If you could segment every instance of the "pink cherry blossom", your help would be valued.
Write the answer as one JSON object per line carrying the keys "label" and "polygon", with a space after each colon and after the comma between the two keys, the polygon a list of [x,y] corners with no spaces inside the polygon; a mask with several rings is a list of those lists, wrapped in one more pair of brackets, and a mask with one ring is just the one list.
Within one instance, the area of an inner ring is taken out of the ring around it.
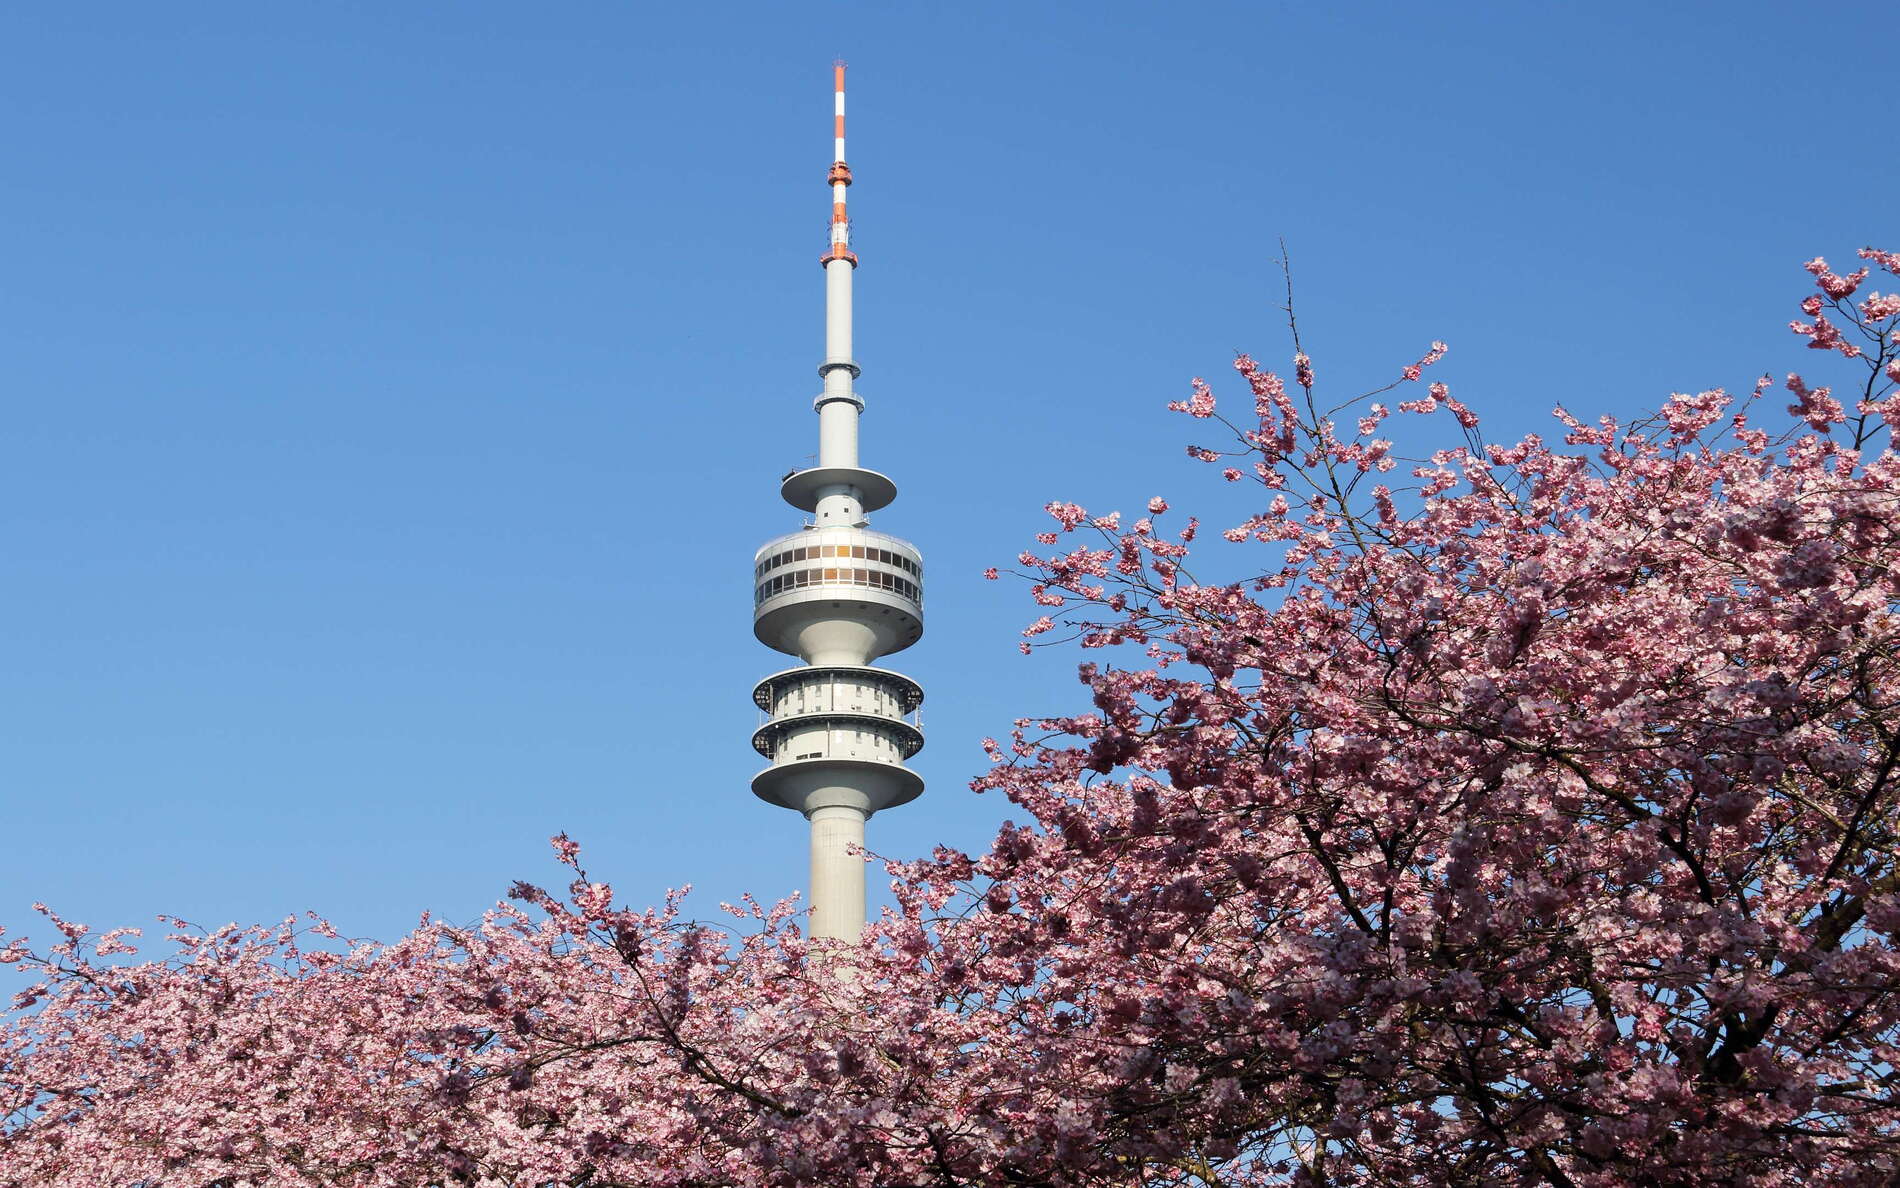
{"label": "pink cherry blossom", "polygon": [[1402,371],[1402,378],[1407,381],[1415,381],[1419,379],[1424,368],[1438,362],[1444,356],[1448,349],[1445,343],[1434,341],[1429,351],[1416,362],[1405,367]]}
{"label": "pink cherry blossom", "polygon": [[1872,261],[1893,275],[1900,275],[1900,254],[1867,247],[1859,250],[1858,254],[1861,259]]}
{"label": "pink cherry blossom", "polygon": [[1187,401],[1171,402],[1167,407],[1172,411],[1184,412],[1197,418],[1207,418],[1213,416],[1215,409],[1215,399],[1210,387],[1202,379],[1196,378],[1192,383],[1192,394]]}
{"label": "pink cherry blossom", "polygon": [[1863,320],[1868,323],[1876,322],[1892,318],[1900,314],[1900,293],[1882,294],[1876,291],[1872,293],[1859,306]]}

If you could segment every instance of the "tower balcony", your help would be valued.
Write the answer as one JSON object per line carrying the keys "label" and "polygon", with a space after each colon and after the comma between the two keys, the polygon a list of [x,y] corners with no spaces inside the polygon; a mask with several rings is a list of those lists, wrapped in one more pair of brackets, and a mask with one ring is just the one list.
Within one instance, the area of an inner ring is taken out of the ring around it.
{"label": "tower balcony", "polygon": [[923,690],[915,680],[891,670],[864,666],[806,666],[773,673],[757,683],[753,692],[754,702],[769,719],[821,712],[846,713],[869,713],[891,719],[913,719],[923,702]]}
{"label": "tower balcony", "polygon": [[[876,512],[893,503],[897,493],[894,482],[881,473],[857,467],[811,467],[791,472],[781,482],[781,495],[788,504],[807,512],[817,512],[822,493],[843,486],[858,491],[859,511],[866,513]],[[828,361],[820,370],[833,366],[848,366],[856,375],[856,365],[846,360]],[[859,399],[856,407],[863,407]]]}
{"label": "tower balcony", "polygon": [[868,817],[880,810],[907,803],[920,797],[925,783],[920,775],[897,763],[846,757],[826,757],[780,762],[759,772],[751,782],[752,791],[762,800],[809,815],[821,808],[847,807]]}
{"label": "tower balcony", "polygon": [[755,750],[769,759],[792,761],[835,757],[899,763],[917,753],[925,743],[921,730],[909,722],[872,715],[823,712],[773,719],[756,730],[752,740]]}

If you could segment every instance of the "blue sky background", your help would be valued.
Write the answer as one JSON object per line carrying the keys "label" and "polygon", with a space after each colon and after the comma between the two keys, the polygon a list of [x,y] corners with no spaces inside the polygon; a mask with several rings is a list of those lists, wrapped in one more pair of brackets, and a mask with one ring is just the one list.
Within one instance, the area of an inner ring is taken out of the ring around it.
{"label": "blue sky background", "polygon": [[1381,384],[1438,337],[1453,347],[1439,372],[1501,438],[1545,427],[1551,405],[1628,414],[1664,397],[1815,363],[1785,331],[1809,256],[1898,241],[1894,148],[1875,118],[1899,21],[1868,5],[547,5],[15,6],[0,28],[0,922],[36,933],[35,898],[101,927],[173,913],[212,925],[320,908],[357,935],[395,936],[425,908],[466,920],[518,878],[559,879],[544,838],[565,828],[633,902],[690,880],[703,910],[748,888],[769,898],[804,883],[804,823],[751,798],[751,682],[786,662],[749,635],[751,550],[798,521],[776,498],[776,477],[814,451],[831,58],[849,58],[865,461],[899,479],[901,498],[875,525],[919,542],[928,560],[929,627],[921,645],[889,661],[926,685],[925,799],[872,821],[872,845],[894,855],[984,841],[1008,807],[964,788],[1012,717],[1079,707],[1071,653],[1018,657],[1023,591],[978,578],[1024,546],[1051,497],[1131,510],[1156,493],[1216,520],[1242,506],[1181,448],[1205,427],[1163,411],[1201,373],[1227,393],[1233,351],[1284,360],[1275,238],[1290,242],[1308,346],[1335,394]]}

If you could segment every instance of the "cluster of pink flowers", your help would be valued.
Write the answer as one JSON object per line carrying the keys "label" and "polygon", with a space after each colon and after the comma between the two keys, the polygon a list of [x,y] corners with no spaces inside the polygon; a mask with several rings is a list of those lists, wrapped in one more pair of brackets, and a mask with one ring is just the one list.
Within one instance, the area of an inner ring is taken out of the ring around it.
{"label": "cluster of pink flowers", "polygon": [[[1900,343],[1900,295],[1873,291],[1857,304],[1849,300],[1875,267],[1900,276],[1900,255],[1868,247],[1857,253],[1867,264],[1845,276],[1832,272],[1824,258],[1816,257],[1804,266],[1815,278],[1817,292],[1805,296],[1798,305],[1805,318],[1790,322],[1792,331],[1809,339],[1808,348],[1836,352],[1848,358],[1864,360],[1870,371],[1854,404],[1859,426],[1900,424],[1900,407],[1885,386],[1900,384],[1900,357],[1895,357]],[[1801,376],[1790,375],[1787,384],[1797,397],[1796,411],[1817,428],[1846,422],[1845,409],[1822,387],[1810,392]],[[1866,444],[1865,433],[1856,431],[1855,445]],[[1826,315],[1831,308],[1839,322]]]}
{"label": "cluster of pink flowers", "polygon": [[[1900,1173],[1900,458],[1891,449],[1896,314],[1817,262],[1815,308],[1858,346],[1852,383],[1791,381],[1792,417],[1719,390],[1671,396],[1654,418],[1587,422],[1558,409],[1563,440],[1489,444],[1440,384],[1410,412],[1452,414],[1454,442],[1398,472],[1369,401],[1337,422],[1299,406],[1276,375],[1241,357],[1256,416],[1230,424],[1204,384],[1180,411],[1231,429],[1222,477],[1260,483],[1258,510],[1220,533],[1255,560],[1235,582],[1194,579],[1195,522],[1164,534],[1159,497],[1132,523],[1052,502],[1057,527],[1017,559],[1038,609],[1022,646],[1082,646],[1083,713],[1019,721],[975,784],[1017,810],[986,849],[887,865],[897,902],[855,946],[812,946],[796,903],[731,905],[723,927],[686,921],[678,897],[646,912],[619,907],[564,834],[551,840],[572,879],[564,898],[530,884],[467,928],[430,920],[392,945],[346,941],[321,921],[200,933],[175,924],[164,960],[114,959],[130,940],[49,915],[58,943],[0,952],[39,975],[0,1034],[0,1186],[121,1184],[954,1186],[1265,1185],[1886,1186]],[[1900,257],[1868,250],[1869,266],[1900,273]]]}
{"label": "cluster of pink flowers", "polygon": [[1197,378],[1192,381],[1192,392],[1189,400],[1172,402],[1167,405],[1170,411],[1183,412],[1195,417],[1204,419],[1213,416],[1215,411],[1215,398],[1210,387],[1201,379]]}
{"label": "cluster of pink flowers", "polygon": [[1427,353],[1414,363],[1405,367],[1402,372],[1402,378],[1407,381],[1417,381],[1421,376],[1424,368],[1441,360],[1448,351],[1447,344],[1435,340]]}

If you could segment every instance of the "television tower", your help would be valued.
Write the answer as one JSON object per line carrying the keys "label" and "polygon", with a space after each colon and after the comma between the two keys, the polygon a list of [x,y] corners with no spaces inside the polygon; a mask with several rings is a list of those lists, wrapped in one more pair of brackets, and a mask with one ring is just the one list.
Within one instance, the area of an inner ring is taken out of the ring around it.
{"label": "television tower", "polygon": [[845,159],[845,64],[835,63],[834,159],[828,174],[833,200],[829,248],[821,258],[826,280],[826,350],[818,369],[823,386],[815,401],[821,442],[816,467],[791,472],[781,483],[781,497],[809,517],[801,530],[768,541],[755,555],[754,633],[761,642],[803,663],[760,680],[752,695],[765,718],[751,741],[772,762],[751,781],[760,799],[802,812],[811,824],[811,936],[855,943],[866,923],[864,859],[858,854],[870,815],[920,796],[924,781],[903,764],[924,745],[917,714],[923,695],[917,681],[872,664],[876,659],[911,646],[922,634],[921,554],[908,541],[869,530],[867,516],[893,502],[897,489],[888,477],[858,465],[858,421],[864,406],[853,385],[860,373],[852,348],[852,282],[858,259],[851,249],[846,197],[853,177]]}

